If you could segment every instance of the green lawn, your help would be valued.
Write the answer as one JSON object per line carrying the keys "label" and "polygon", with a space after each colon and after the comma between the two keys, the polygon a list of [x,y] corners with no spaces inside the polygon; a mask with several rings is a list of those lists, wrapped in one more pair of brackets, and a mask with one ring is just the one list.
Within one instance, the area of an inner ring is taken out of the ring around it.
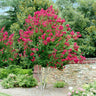
{"label": "green lawn", "polygon": [[4,93],[0,93],[0,96],[12,96]]}

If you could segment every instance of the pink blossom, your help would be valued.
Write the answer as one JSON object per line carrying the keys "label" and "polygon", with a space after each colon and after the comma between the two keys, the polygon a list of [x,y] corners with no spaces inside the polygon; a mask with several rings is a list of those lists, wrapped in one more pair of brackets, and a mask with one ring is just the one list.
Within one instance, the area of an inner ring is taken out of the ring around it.
{"label": "pink blossom", "polygon": [[30,55],[31,56],[35,55],[34,54],[33,51]]}
{"label": "pink blossom", "polygon": [[61,59],[62,62],[66,61],[66,59]]}
{"label": "pink blossom", "polygon": [[38,47],[37,49],[36,47],[36,51],[39,51]]}
{"label": "pink blossom", "polygon": [[39,39],[41,39],[40,35],[38,38]]}
{"label": "pink blossom", "polygon": [[74,31],[71,31],[70,34],[73,35],[75,34]]}
{"label": "pink blossom", "polygon": [[5,35],[8,35],[8,32],[5,32]]}
{"label": "pink blossom", "polygon": [[62,25],[65,21],[65,19],[62,19],[61,21]]}
{"label": "pink blossom", "polygon": [[51,41],[54,42],[55,40],[55,38],[52,38]]}
{"label": "pink blossom", "polygon": [[85,89],[81,88],[77,88],[81,91],[85,91]]}
{"label": "pink blossom", "polygon": [[49,36],[53,36],[53,33],[50,33]]}
{"label": "pink blossom", "polygon": [[47,45],[47,41],[45,39],[43,42],[44,45]]}
{"label": "pink blossom", "polygon": [[57,19],[58,16],[56,15],[55,14],[54,19]]}
{"label": "pink blossom", "polygon": [[20,57],[23,55],[19,54]]}
{"label": "pink blossom", "polygon": [[67,46],[70,46],[69,42],[67,42],[63,43]]}
{"label": "pink blossom", "polygon": [[70,39],[71,39],[70,35],[67,35],[67,38]]}
{"label": "pink blossom", "polygon": [[8,58],[12,61],[14,60],[12,58]]}
{"label": "pink blossom", "polygon": [[74,58],[74,62],[77,63],[78,63],[79,59],[75,56]]}
{"label": "pink blossom", "polygon": [[71,29],[72,28],[67,28],[67,31],[70,31]]}
{"label": "pink blossom", "polygon": [[57,52],[57,49],[54,48],[54,51]]}
{"label": "pink blossom", "polygon": [[78,94],[78,91],[76,91],[76,94]]}
{"label": "pink blossom", "polygon": [[69,27],[69,24],[66,24],[66,27]]}
{"label": "pink blossom", "polygon": [[36,59],[31,59],[32,62],[36,61],[34,60]]}
{"label": "pink blossom", "polygon": [[70,91],[68,94],[68,96],[71,96],[72,95]]}
{"label": "pink blossom", "polygon": [[43,31],[44,30],[40,29],[40,32],[43,33]]}
{"label": "pink blossom", "polygon": [[81,33],[79,32],[75,32],[79,35]]}
{"label": "pink blossom", "polygon": [[51,37],[47,37],[46,40],[48,42],[50,42],[51,41]]}
{"label": "pink blossom", "polygon": [[72,93],[74,93],[74,90],[72,90]]}
{"label": "pink blossom", "polygon": [[41,35],[42,39],[45,39],[46,34],[44,33],[45,34]]}
{"label": "pink blossom", "polygon": [[64,27],[61,25],[59,26],[59,30],[63,30]]}
{"label": "pink blossom", "polygon": [[35,48],[31,48],[32,51],[35,51]]}
{"label": "pink blossom", "polygon": [[66,32],[61,32],[64,34],[66,34]]}

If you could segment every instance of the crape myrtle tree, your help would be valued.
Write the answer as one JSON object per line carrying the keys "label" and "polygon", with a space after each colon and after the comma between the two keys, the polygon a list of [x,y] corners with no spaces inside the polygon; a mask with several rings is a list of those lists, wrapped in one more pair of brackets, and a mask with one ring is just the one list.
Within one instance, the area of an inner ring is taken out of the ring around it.
{"label": "crape myrtle tree", "polygon": [[14,34],[8,35],[8,32],[5,31],[4,33],[4,26],[0,31],[0,67],[5,67],[3,66],[7,67],[7,66],[15,63],[14,58],[16,58],[17,53],[16,53],[14,48],[13,45],[13,38]]}
{"label": "crape myrtle tree", "polygon": [[[5,58],[3,58],[2,61],[5,62],[8,60],[12,61],[12,62],[16,63],[16,59],[20,57],[21,59],[22,57],[22,61],[26,63],[26,65],[30,66],[31,65],[33,66],[37,64],[43,66],[41,67],[46,67],[48,66],[52,68],[56,68],[60,69],[64,68],[64,66],[70,62],[73,63],[82,63],[85,58],[86,57],[83,57],[79,48],[79,47],[76,42],[73,41],[76,40],[80,37],[81,37],[80,32],[74,33],[74,31],[70,28],[69,24],[63,25],[65,23],[65,19],[63,19],[59,18],[57,14],[58,12],[53,9],[51,5],[47,10],[41,9],[40,11],[36,11],[34,14],[34,16],[29,15],[25,20],[24,29],[20,29],[19,32],[19,37],[17,40],[18,46],[19,44],[19,49],[15,48],[14,43],[14,33],[9,36],[7,32],[3,32],[4,28],[0,31],[1,35],[0,40],[0,44],[3,44],[2,48],[0,50],[0,55]],[[9,56],[9,58],[3,56],[5,53],[11,56]],[[23,49],[22,50],[22,51],[19,50]],[[12,47],[12,51],[11,49]],[[4,50],[6,51],[3,51]]]}
{"label": "crape myrtle tree", "polygon": [[55,12],[51,5],[47,10],[41,9],[40,11],[36,11],[34,14],[34,16],[29,15],[27,19],[25,19],[25,23],[24,26],[25,30],[19,30],[19,32],[20,36],[18,40],[19,46],[21,46],[23,51],[23,55],[21,52],[21,55],[24,59],[25,60],[29,62],[32,62],[32,64],[38,64],[44,67],[51,66],[49,67],[55,68],[62,69],[65,65],[69,63],[69,62],[82,63],[82,61],[86,58],[82,56],[79,47],[76,42],[73,41],[76,40],[80,37],[81,37],[80,32],[74,33],[74,31],[70,28],[69,24],[66,24],[64,27],[63,25],[65,22],[65,20],[58,17],[57,12],[56,10]]}

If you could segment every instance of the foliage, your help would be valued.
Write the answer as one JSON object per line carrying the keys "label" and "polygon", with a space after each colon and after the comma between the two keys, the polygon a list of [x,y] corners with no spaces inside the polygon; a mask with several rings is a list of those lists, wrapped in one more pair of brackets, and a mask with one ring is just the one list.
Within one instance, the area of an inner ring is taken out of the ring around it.
{"label": "foliage", "polygon": [[5,66],[7,66],[11,64],[14,64],[13,59],[14,57],[15,59],[15,54],[13,44],[13,38],[14,34],[12,34],[8,36],[8,32],[4,32],[3,33],[4,29],[3,27],[0,32],[0,67]]}
{"label": "foliage", "polygon": [[22,75],[17,75],[17,76],[14,74],[9,74],[9,76],[1,82],[1,84],[4,88],[8,88],[19,87],[33,87],[37,85],[37,81],[34,79],[32,75],[30,77],[28,74]]}
{"label": "foliage", "polygon": [[68,24],[70,24],[70,25],[74,31],[78,31],[81,32],[82,35],[86,33],[84,30],[88,25],[89,21],[90,23],[89,18],[86,17],[85,19],[84,13],[83,15],[80,11],[77,11],[77,9],[79,5],[80,4],[77,4],[76,0],[75,3],[72,2],[68,0],[57,0],[56,4],[58,7],[60,11],[59,13],[62,18],[66,18],[65,19]]}
{"label": "foliage", "polygon": [[[12,73],[18,75],[20,74],[20,75],[25,75],[25,74],[32,75],[32,69],[22,69],[22,68],[18,68],[18,67],[12,67],[12,66],[10,66],[6,68],[0,68],[0,79],[7,78],[7,77],[9,74],[12,74]],[[11,68],[10,68],[11,67]]]}
{"label": "foliage", "polygon": [[[73,90],[67,94],[69,95],[67,96],[88,96],[85,90],[86,89],[80,88],[76,89],[78,90]],[[88,95],[91,96],[93,95]]]}
{"label": "foliage", "polygon": [[[41,9],[42,8],[46,9],[51,5],[49,4],[54,3],[48,0],[1,0],[0,5],[0,6],[2,9],[6,9],[6,7],[10,9],[9,10],[4,12],[5,13],[8,15],[0,15],[0,20],[1,18],[0,23],[0,27],[3,28],[1,27],[6,26],[5,29],[6,30],[9,32],[10,28],[11,27],[11,33],[13,33],[13,31],[17,31],[17,33],[19,29],[17,30],[15,29],[18,28],[20,28],[25,21],[24,21],[26,17],[30,14],[32,14],[36,11]],[[12,28],[11,26],[12,25]]]}
{"label": "foliage", "polygon": [[95,18],[93,7],[92,5],[93,5],[96,0],[78,0],[77,2],[79,5],[77,9],[83,14],[84,14],[84,16],[89,18],[91,21],[94,17]]}
{"label": "foliage", "polygon": [[96,7],[95,8],[96,4],[96,0],[75,0],[75,2],[71,2],[71,0],[57,0],[56,4],[59,9],[59,13],[62,18],[65,18],[67,23],[69,23],[73,30],[78,31],[79,31],[82,36],[83,37],[81,37],[77,40],[78,44],[80,47],[81,51],[82,51],[84,56],[89,57],[96,57],[96,47],[95,40],[96,42],[95,36],[96,38],[95,33],[96,33],[95,30],[96,22],[95,18],[96,20],[96,11],[95,13],[96,9],[95,11]]}
{"label": "foliage", "polygon": [[15,36],[16,34],[18,39],[19,31],[17,31],[21,29],[19,28],[23,28],[24,29],[23,23],[24,25],[25,21],[25,20],[28,16],[30,13],[33,17],[35,11],[38,11],[42,9],[40,8],[47,9],[50,5],[54,2],[52,2],[48,0],[24,0],[23,2],[23,0],[19,2],[18,9],[19,9],[17,13],[16,14],[17,18],[17,22],[16,22],[12,24],[10,29],[11,33],[15,33]]}
{"label": "foliage", "polygon": [[96,94],[96,81],[88,84],[84,84],[83,87],[84,88],[79,88],[74,90],[70,90],[72,91],[68,93],[68,96],[95,96]]}
{"label": "foliage", "polygon": [[59,82],[54,83],[54,87],[57,88],[63,88],[66,84],[67,83],[63,82],[57,81]]}
{"label": "foliage", "polygon": [[[87,37],[89,41],[88,41],[90,45],[92,48],[92,49],[87,51],[89,51],[89,54],[93,54],[90,56],[96,57],[96,10],[95,12],[96,8],[95,5],[96,7],[96,2],[94,2],[92,6],[92,10],[94,14],[93,16],[95,17],[91,19],[91,26],[87,27],[86,29],[88,32],[88,36],[85,37]],[[94,52],[91,52],[93,48]],[[88,45],[88,44],[87,43],[87,45]]]}
{"label": "foliage", "polygon": [[[0,6],[2,9],[6,9],[7,6],[8,10],[3,13],[5,14],[1,15],[0,16],[0,27],[3,28],[1,27],[6,26],[5,29],[6,30],[9,32],[10,28],[11,25],[17,21],[17,17],[16,14],[18,11],[18,4],[19,4],[18,0],[5,0],[0,0],[1,2],[0,1]],[[23,1],[21,0],[19,0],[19,1]],[[8,15],[5,15],[6,14]]]}

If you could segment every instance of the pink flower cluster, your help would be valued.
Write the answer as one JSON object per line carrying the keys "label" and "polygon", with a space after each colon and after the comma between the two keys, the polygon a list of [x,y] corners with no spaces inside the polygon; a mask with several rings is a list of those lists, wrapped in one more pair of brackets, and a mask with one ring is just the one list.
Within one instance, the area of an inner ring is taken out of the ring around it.
{"label": "pink flower cluster", "polygon": [[14,34],[11,34],[9,37],[8,32],[2,32],[4,31],[4,27],[3,27],[0,32],[0,41],[1,47],[0,45],[0,50],[1,58],[0,56],[1,60],[1,61],[5,62],[9,60],[10,62],[10,60],[13,61],[14,56],[13,55],[15,54],[13,54],[15,50],[14,48],[13,50],[13,38]]}

